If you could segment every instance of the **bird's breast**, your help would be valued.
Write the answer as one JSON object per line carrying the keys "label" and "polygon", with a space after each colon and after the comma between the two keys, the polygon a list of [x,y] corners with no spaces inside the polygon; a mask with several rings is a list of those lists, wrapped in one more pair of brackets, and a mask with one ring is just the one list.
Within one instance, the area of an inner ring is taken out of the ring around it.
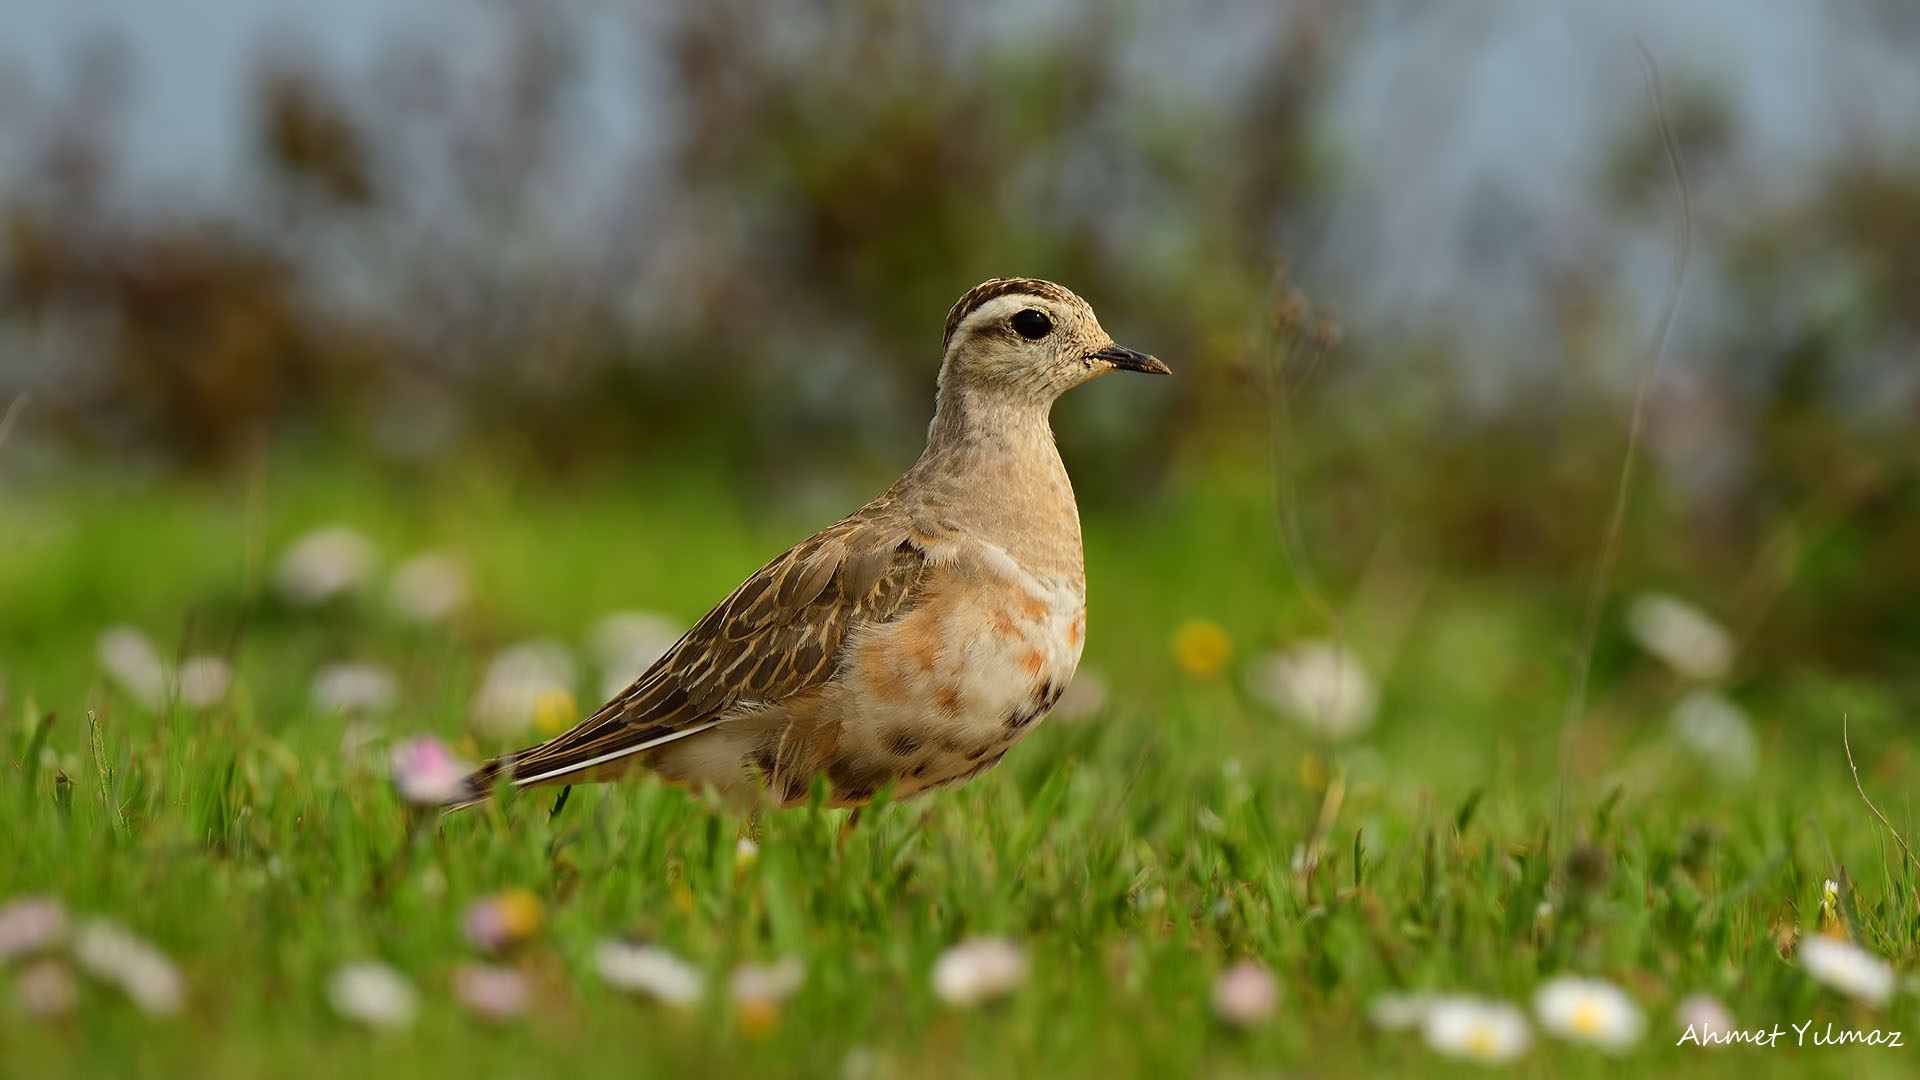
{"label": "bird's breast", "polygon": [[1001,552],[984,549],[931,569],[920,601],[907,616],[852,636],[843,655],[833,701],[840,732],[824,770],[834,782],[834,801],[855,803],[869,779],[893,783],[901,796],[971,776],[990,767],[1046,715],[1074,675],[1087,631],[1083,582],[1078,575],[1054,579],[1028,574]]}

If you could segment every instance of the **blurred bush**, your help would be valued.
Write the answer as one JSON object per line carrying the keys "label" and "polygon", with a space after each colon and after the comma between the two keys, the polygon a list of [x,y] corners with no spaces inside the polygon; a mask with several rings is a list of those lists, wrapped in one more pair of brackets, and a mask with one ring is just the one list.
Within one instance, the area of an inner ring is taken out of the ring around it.
{"label": "blurred bush", "polygon": [[[1038,23],[993,24],[952,4],[690,1],[655,5],[623,25],[659,63],[637,93],[659,129],[598,198],[582,195],[572,117],[589,30],[569,8],[496,6],[497,54],[461,69],[429,43],[400,41],[368,72],[331,71],[301,51],[269,50],[251,81],[254,167],[232,198],[191,211],[147,212],[118,195],[112,103],[129,77],[109,49],[83,75],[109,89],[52,105],[5,187],[0,404],[27,390],[36,401],[16,438],[76,459],[214,468],[272,444],[346,445],[397,462],[479,453],[557,475],[648,457],[704,460],[789,490],[803,468],[884,473],[912,455],[928,414],[940,321],[953,297],[981,278],[1011,272],[1057,278],[1092,298],[1115,335],[1169,358],[1181,376],[1147,393],[1087,391],[1056,419],[1088,503],[1147,502],[1174,463],[1243,476],[1242,488],[1284,481],[1330,574],[1352,581],[1383,536],[1446,571],[1498,574],[1577,594],[1601,536],[1625,441],[1621,371],[1636,368],[1644,334],[1597,274],[1554,281],[1553,374],[1489,410],[1453,383],[1449,334],[1391,341],[1338,323],[1313,281],[1293,282],[1281,254],[1321,217],[1343,174],[1315,117],[1355,25],[1343,5],[1299,4],[1276,16],[1211,5],[1211,18],[1240,20],[1249,77],[1221,82],[1143,77],[1139,14],[1109,3],[1069,2]],[[1775,626],[1757,660],[1809,656],[1886,671],[1920,639],[1920,619],[1902,599],[1920,590],[1920,435],[1911,412],[1920,326],[1920,173],[1863,153],[1841,159],[1803,200],[1766,220],[1704,221],[1720,286],[1650,401],[1647,481],[1627,528],[1623,576],[1680,583],[1727,611],[1739,632]],[[1598,196],[1622,227],[1673,217],[1663,146],[1648,119],[1621,134]],[[1733,119],[1709,86],[1680,82],[1670,104],[1677,138],[1698,176],[1723,170]],[[1269,459],[1285,398],[1283,453]]]}

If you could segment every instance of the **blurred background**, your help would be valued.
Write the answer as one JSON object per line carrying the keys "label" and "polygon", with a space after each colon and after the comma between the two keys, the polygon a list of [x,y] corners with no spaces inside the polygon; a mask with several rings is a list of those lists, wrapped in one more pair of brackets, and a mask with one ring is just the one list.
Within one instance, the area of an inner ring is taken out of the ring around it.
{"label": "blurred background", "polygon": [[[1550,730],[1558,716],[1678,241],[1681,205],[1633,41],[1655,57],[1691,196],[1693,247],[1678,315],[1646,403],[1644,439],[1597,650],[1595,697],[1627,733],[1690,701],[1672,729],[1711,749],[1737,699],[1761,716],[1758,739],[1831,743],[1840,712],[1894,730],[1920,697],[1920,10],[1896,0],[1521,5],[1348,2],[745,3],[732,0],[549,3],[5,0],[0,24],[0,565],[0,679],[56,696],[60,655],[113,656],[101,629],[132,621],[171,659],[267,639],[279,611],[366,587],[375,566],[404,565],[481,655],[537,633],[573,640],[594,611],[666,608],[606,649],[644,653],[778,547],[850,510],[913,460],[930,413],[941,320],[959,293],[990,275],[1046,276],[1080,291],[1118,339],[1169,360],[1175,380],[1105,380],[1062,401],[1054,420],[1087,517],[1097,616],[1089,662],[1116,671],[1135,655],[1294,702],[1313,696],[1310,652],[1247,669],[1242,657],[1304,641],[1341,640],[1384,685],[1383,724],[1413,732],[1471,708],[1491,726]],[[342,615],[291,638],[305,665],[379,651]],[[441,705],[460,716],[485,680],[477,665]],[[553,673],[553,651],[513,662]]]}

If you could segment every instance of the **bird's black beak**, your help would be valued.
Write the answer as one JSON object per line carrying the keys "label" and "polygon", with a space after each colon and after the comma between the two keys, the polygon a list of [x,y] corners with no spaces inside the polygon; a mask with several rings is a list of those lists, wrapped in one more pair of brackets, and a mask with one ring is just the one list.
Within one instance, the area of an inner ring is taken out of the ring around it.
{"label": "bird's black beak", "polygon": [[1105,347],[1090,354],[1090,358],[1103,362],[1116,369],[1166,375],[1172,373],[1169,367],[1153,356],[1115,344]]}

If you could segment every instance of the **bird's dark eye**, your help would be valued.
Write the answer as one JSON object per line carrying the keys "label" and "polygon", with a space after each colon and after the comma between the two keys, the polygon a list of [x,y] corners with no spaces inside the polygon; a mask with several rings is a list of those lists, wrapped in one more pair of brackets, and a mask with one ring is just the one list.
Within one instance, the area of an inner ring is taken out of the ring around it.
{"label": "bird's dark eye", "polygon": [[1024,338],[1035,340],[1042,338],[1051,332],[1053,326],[1047,315],[1037,309],[1025,309],[1015,314],[1011,320],[1011,327]]}

